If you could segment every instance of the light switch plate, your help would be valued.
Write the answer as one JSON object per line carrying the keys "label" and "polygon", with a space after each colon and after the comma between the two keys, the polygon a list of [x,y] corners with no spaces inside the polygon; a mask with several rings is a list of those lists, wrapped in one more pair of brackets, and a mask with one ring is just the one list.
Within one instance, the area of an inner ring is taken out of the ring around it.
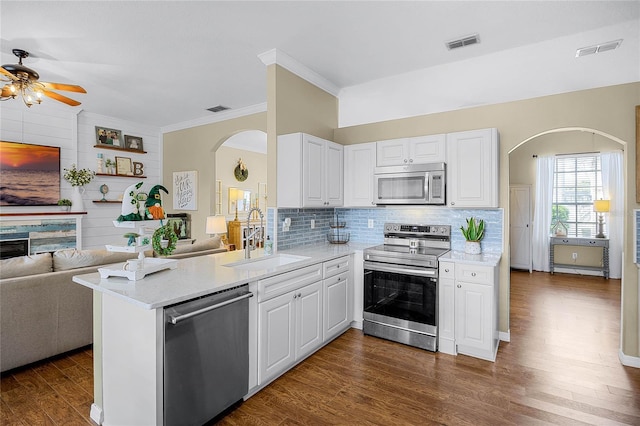
{"label": "light switch plate", "polygon": [[368,228],[373,228],[374,226],[374,220],[372,219],[368,219]]}

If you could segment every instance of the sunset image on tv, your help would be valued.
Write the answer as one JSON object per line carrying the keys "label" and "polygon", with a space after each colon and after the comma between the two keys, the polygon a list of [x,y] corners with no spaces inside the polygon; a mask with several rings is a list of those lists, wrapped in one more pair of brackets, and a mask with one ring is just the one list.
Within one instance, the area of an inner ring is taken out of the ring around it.
{"label": "sunset image on tv", "polygon": [[0,141],[0,206],[17,206],[56,205],[60,196],[60,148],[47,146]]}

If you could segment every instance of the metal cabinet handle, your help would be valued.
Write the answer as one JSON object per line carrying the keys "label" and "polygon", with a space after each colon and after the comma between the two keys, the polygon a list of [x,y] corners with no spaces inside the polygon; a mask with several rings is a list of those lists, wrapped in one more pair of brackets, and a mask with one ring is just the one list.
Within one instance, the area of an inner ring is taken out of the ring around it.
{"label": "metal cabinet handle", "polygon": [[302,296],[302,294],[300,293],[298,293],[298,298],[301,298]]}
{"label": "metal cabinet handle", "polygon": [[404,159],[404,163],[407,163],[409,161],[406,159]]}
{"label": "metal cabinet handle", "polygon": [[449,269],[445,269],[444,271],[448,273],[449,271]]}
{"label": "metal cabinet handle", "polygon": [[454,205],[455,205],[455,202],[452,202],[449,204]]}
{"label": "metal cabinet handle", "polygon": [[225,301],[214,305],[208,306],[204,308],[184,314],[176,316],[169,316],[169,322],[175,325],[179,322],[197,315],[211,311],[239,301],[244,299],[253,297],[253,293],[247,293],[242,295]]}
{"label": "metal cabinet handle", "polygon": [[457,288],[461,288],[461,284],[459,284],[458,283]]}
{"label": "metal cabinet handle", "polygon": [[476,275],[475,271],[474,273],[473,271],[471,274],[472,277],[475,277]]}
{"label": "metal cabinet handle", "polygon": [[409,159],[409,163],[413,163],[413,159]]}

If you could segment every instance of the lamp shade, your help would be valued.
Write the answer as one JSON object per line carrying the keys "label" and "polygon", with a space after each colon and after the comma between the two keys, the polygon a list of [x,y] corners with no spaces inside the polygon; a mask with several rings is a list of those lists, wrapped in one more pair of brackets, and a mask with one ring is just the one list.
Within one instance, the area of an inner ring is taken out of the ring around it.
{"label": "lamp shade", "polygon": [[208,234],[219,234],[226,233],[227,231],[226,218],[221,215],[216,215],[214,216],[208,216],[206,220],[206,227],[205,232]]}
{"label": "lamp shade", "polygon": [[608,200],[596,200],[593,205],[594,211],[600,213],[609,212],[610,210],[610,201]]}

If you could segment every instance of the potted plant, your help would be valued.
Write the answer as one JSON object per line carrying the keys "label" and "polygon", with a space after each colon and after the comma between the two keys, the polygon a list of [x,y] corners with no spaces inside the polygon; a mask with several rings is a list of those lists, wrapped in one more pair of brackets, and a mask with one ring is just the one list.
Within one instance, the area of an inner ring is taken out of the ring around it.
{"label": "potted plant", "polygon": [[472,254],[481,254],[481,247],[480,242],[484,235],[485,221],[481,219],[479,222],[476,218],[472,217],[466,219],[467,227],[461,226],[460,228],[464,237],[466,241],[465,246],[465,253]]}
{"label": "potted plant", "polygon": [[63,211],[69,211],[70,207],[71,207],[72,203],[69,199],[60,199],[59,201],[58,199],[57,205],[61,207],[59,208]]}
{"label": "potted plant", "polygon": [[[65,167],[63,177],[73,186],[72,199],[72,211],[83,211],[84,207],[82,199],[82,194],[84,191],[84,186],[92,181],[95,176],[95,172],[89,169],[77,169],[75,164],[72,164],[71,168],[67,169]],[[82,188],[82,191],[79,189]]]}
{"label": "potted plant", "polygon": [[115,162],[108,158],[105,160],[105,164],[106,168],[108,174],[114,174],[113,171],[114,166],[115,168]]}

